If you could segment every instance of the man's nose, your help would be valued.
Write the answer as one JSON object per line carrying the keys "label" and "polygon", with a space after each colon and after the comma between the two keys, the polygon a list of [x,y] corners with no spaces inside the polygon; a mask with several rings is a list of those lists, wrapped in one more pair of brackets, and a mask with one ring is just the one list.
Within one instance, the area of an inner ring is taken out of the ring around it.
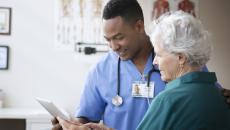
{"label": "man's nose", "polygon": [[118,51],[120,47],[120,45],[112,40],[110,42],[110,46],[113,51]]}

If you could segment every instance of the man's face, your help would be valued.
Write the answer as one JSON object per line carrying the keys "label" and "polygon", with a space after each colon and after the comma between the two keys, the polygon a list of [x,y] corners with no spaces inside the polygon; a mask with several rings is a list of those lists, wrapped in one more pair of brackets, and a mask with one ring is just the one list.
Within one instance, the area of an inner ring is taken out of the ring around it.
{"label": "man's face", "polygon": [[118,16],[117,17],[103,21],[103,26],[104,36],[107,41],[110,48],[118,54],[122,61],[123,60],[128,60],[133,58],[139,53],[141,49],[140,36],[140,29],[134,25],[130,25],[123,20],[122,17]]}

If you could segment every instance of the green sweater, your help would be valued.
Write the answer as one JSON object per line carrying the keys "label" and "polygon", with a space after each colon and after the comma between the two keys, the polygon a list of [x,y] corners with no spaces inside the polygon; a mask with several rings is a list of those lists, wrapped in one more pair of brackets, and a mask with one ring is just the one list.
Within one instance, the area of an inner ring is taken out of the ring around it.
{"label": "green sweater", "polygon": [[224,98],[221,94],[219,90],[215,85],[216,80],[217,81],[215,73],[207,72],[192,72],[187,74],[168,83],[164,91],[161,92],[153,101],[151,105],[137,129],[138,130],[230,130],[230,109],[226,103]]}

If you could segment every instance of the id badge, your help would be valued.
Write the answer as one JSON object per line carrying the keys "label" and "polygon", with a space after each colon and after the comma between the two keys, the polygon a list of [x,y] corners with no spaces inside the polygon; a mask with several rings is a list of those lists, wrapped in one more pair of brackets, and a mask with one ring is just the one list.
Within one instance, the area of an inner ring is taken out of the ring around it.
{"label": "id badge", "polygon": [[132,86],[132,96],[135,97],[151,98],[155,97],[154,96],[154,82],[150,82],[150,86],[148,88],[147,83],[148,82],[142,81],[137,81],[133,83]]}

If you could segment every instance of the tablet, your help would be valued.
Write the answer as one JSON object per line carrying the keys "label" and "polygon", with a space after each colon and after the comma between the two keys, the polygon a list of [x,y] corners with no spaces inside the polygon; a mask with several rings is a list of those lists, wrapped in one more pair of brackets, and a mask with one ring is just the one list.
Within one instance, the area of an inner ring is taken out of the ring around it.
{"label": "tablet", "polygon": [[49,112],[52,116],[57,117],[57,116],[65,120],[70,120],[70,115],[65,111],[64,111],[56,106],[55,104],[50,101],[40,98],[36,98],[37,101]]}

